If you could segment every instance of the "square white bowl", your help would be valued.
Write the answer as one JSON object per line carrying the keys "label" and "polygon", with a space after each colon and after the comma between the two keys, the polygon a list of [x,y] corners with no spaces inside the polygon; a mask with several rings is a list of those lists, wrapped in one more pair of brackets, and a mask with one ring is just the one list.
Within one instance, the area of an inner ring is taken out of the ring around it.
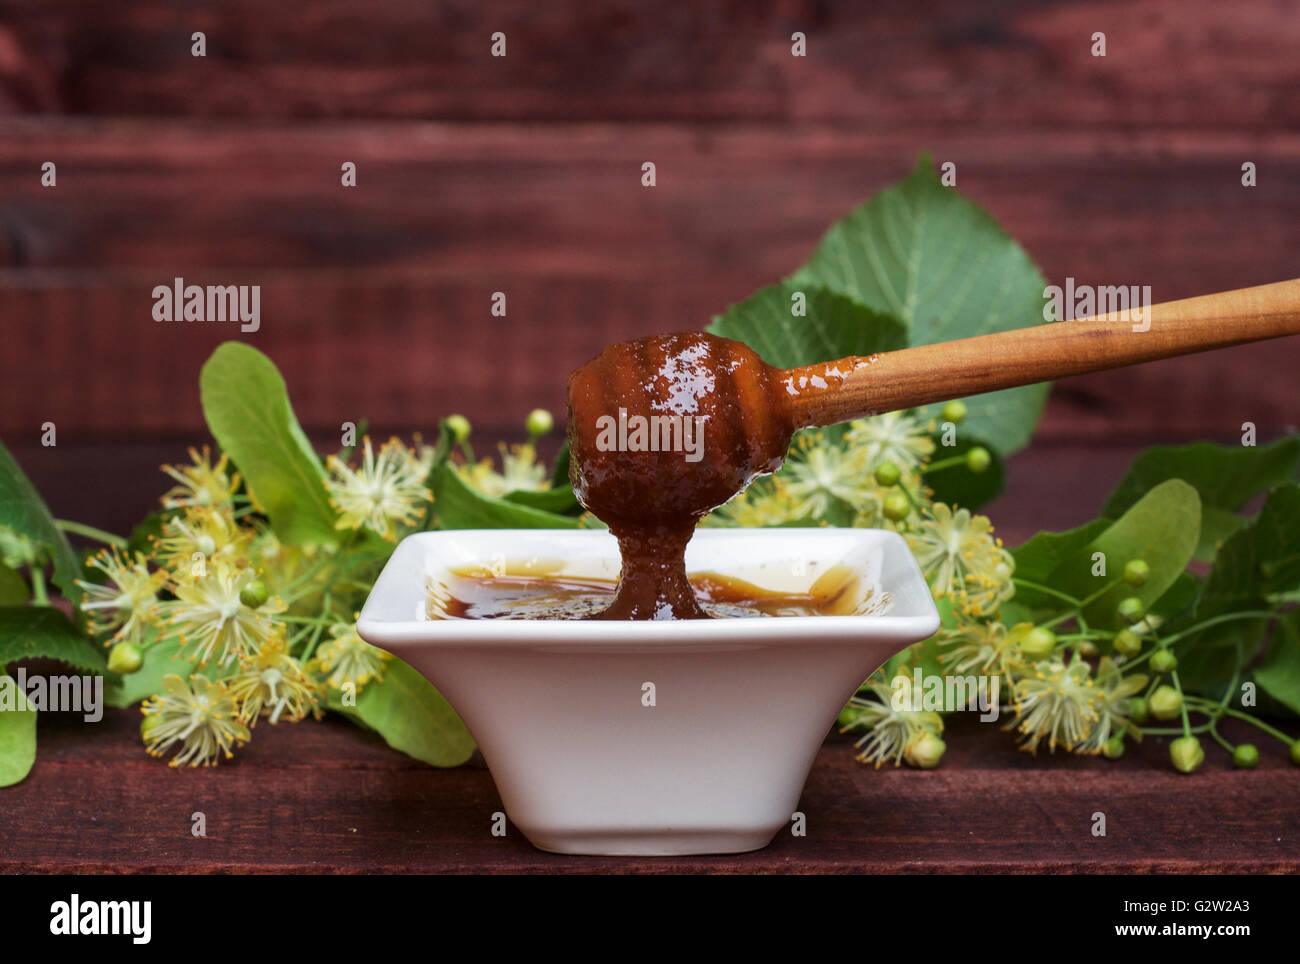
{"label": "square white bowl", "polygon": [[540,849],[562,853],[636,855],[738,852],[761,848],[791,819],[810,766],[835,718],[861,681],[892,655],[937,631],[940,622],[929,589],[904,541],[894,532],[865,529],[699,529],[686,550],[688,572],[715,571],[779,591],[802,591],[831,566],[850,566],[873,590],[890,594],[890,606],[879,615],[767,617],[661,622],[433,619],[429,614],[430,591],[453,569],[533,562],[536,569],[574,577],[617,578],[619,560],[616,540],[602,530],[458,530],[417,533],[399,543],[360,613],[358,633],[423,673],[452,704],[475,737],[497,784],[510,820]]}

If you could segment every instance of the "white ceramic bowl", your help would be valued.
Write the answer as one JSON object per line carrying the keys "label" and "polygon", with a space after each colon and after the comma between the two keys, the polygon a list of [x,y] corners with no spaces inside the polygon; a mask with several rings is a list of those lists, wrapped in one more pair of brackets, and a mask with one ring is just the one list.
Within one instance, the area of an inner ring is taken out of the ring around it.
{"label": "white ceramic bowl", "polygon": [[[897,651],[936,632],[940,622],[928,588],[903,539],[883,529],[700,529],[686,550],[688,571],[713,570],[777,590],[804,590],[831,565],[848,565],[893,599],[883,615],[746,618],[667,622],[430,619],[429,591],[450,568],[524,562],[576,576],[616,578],[619,566],[616,541],[600,530],[469,530],[418,533],[401,541],[373,589],[358,621],[358,633],[421,671],[453,705],[479,743],[512,822],[538,848],[561,853],[639,855],[739,852],[763,847],[790,822],[813,759],[838,713],[861,681]],[[654,706],[644,705],[645,683],[654,683]]]}

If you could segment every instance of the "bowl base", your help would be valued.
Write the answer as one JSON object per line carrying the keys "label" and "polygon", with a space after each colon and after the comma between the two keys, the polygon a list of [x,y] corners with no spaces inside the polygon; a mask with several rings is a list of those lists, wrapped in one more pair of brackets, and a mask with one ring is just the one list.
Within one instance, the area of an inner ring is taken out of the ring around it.
{"label": "bowl base", "polygon": [[629,828],[603,832],[579,831],[525,831],[525,835],[534,846],[543,851],[560,854],[600,856],[673,856],[740,853],[762,849],[770,843],[777,831],[773,829],[749,830],[714,830],[682,831],[660,828],[644,829]]}

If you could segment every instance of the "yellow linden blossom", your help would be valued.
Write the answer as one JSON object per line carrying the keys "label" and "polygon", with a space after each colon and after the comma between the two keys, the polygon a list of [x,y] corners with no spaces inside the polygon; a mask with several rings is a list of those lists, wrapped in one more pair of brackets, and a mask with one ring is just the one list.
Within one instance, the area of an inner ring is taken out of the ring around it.
{"label": "yellow linden blossom", "polygon": [[1098,754],[1113,735],[1122,734],[1128,726],[1131,713],[1131,699],[1145,690],[1149,678],[1143,674],[1121,675],[1115,663],[1108,658],[1103,658],[1097,669],[1096,678],[1101,690],[1099,709],[1100,715],[1088,737],[1073,749],[1077,752]]}
{"label": "yellow linden blossom", "polygon": [[1024,662],[1018,643],[1033,624],[1025,624],[1027,628],[1018,627],[1011,633],[1002,622],[988,622],[960,619],[957,627],[941,629],[938,637],[942,644],[952,645],[939,656],[940,663],[952,664],[952,672],[961,675],[972,672],[988,675],[997,674],[1006,678]]}
{"label": "yellow linden blossom", "polygon": [[545,466],[536,462],[536,452],[533,444],[525,443],[508,448],[503,444],[498,445],[503,470],[497,474],[490,459],[486,458],[471,465],[454,465],[456,472],[472,487],[482,494],[491,497],[500,498],[513,491],[543,491],[550,488],[549,474]]}
{"label": "yellow linden blossom", "polygon": [[905,537],[935,596],[957,596],[971,616],[986,615],[996,610],[998,605],[1013,594],[1014,559],[992,535],[992,526],[986,516],[974,516],[966,509],[954,510],[946,504],[936,503],[931,508],[931,515],[920,520]]}
{"label": "yellow linden blossom", "polygon": [[181,743],[181,750],[170,762],[171,766],[216,766],[220,756],[232,757],[232,749],[244,745],[250,738],[249,728],[237,718],[235,702],[224,683],[210,681],[201,674],[192,675],[188,683],[176,674],[169,674],[163,680],[165,691],[150,698],[141,705],[146,718],[141,730],[148,754],[161,757],[173,744]]}
{"label": "yellow linden blossom", "polygon": [[361,465],[355,470],[336,456],[329,456],[328,464],[332,477],[327,483],[332,503],[340,513],[337,529],[358,529],[363,525],[387,539],[395,540],[397,527],[416,523],[424,515],[425,505],[434,497],[424,484],[428,471],[428,463],[395,438],[385,443],[377,457],[367,436],[363,441],[364,453]]}
{"label": "yellow linden blossom", "polygon": [[241,671],[227,681],[230,694],[239,704],[239,718],[251,728],[264,713],[274,725],[283,716],[294,722],[302,719],[317,702],[315,687],[307,677],[298,661],[289,655],[287,642],[282,631],[264,645],[257,654],[241,659]]}
{"label": "yellow linden blossom", "polygon": [[791,448],[785,463],[775,482],[793,502],[794,518],[810,517],[821,518],[839,502],[855,511],[865,509],[871,501],[878,501],[877,487],[869,471],[864,448],[826,444],[822,431],[799,433]]}
{"label": "yellow linden blossom", "polygon": [[943,732],[943,721],[937,712],[907,709],[899,710],[893,706],[893,688],[881,681],[872,678],[863,685],[840,716],[842,733],[864,728],[867,732],[856,741],[855,745],[860,751],[857,758],[860,762],[873,762],[877,770],[885,762],[892,761],[896,767],[922,739]]}
{"label": "yellow linden blossom", "polygon": [[189,507],[181,514],[170,519],[163,525],[163,538],[154,540],[155,557],[182,575],[193,575],[197,556],[203,556],[204,565],[199,569],[205,569],[207,562],[218,556],[234,562],[245,550],[252,539],[252,532],[237,525],[225,508]]}
{"label": "yellow linden blossom", "polygon": [[873,468],[883,462],[893,462],[903,471],[914,470],[922,465],[934,451],[934,442],[928,433],[926,425],[918,418],[903,412],[893,412],[851,422],[845,441],[850,445],[861,449],[869,465]]}
{"label": "yellow linden blossom", "polygon": [[1029,668],[1026,675],[1017,681],[1013,688],[1013,701],[1017,716],[1022,749],[1035,753],[1041,741],[1047,739],[1049,750],[1054,751],[1058,744],[1071,751],[1087,744],[1101,718],[1101,711],[1108,698],[1092,679],[1090,665],[1079,659],[1068,665],[1054,659],[1040,662]]}
{"label": "yellow linden blossom", "polygon": [[162,465],[162,470],[177,481],[177,485],[162,495],[162,505],[167,508],[175,508],[187,506],[215,507],[229,504],[240,483],[240,475],[227,472],[228,456],[223,453],[215,466],[211,464],[209,447],[205,446],[201,453],[193,448],[188,449],[193,465],[183,466]]}
{"label": "yellow linden blossom", "polygon": [[331,639],[320,646],[312,663],[312,668],[318,671],[331,688],[340,689],[350,683],[358,690],[372,679],[381,680],[384,663],[391,658],[390,654],[367,643],[357,634],[354,625],[339,623],[330,628]]}
{"label": "yellow linden blossom", "polygon": [[179,636],[182,650],[203,665],[217,652],[219,664],[226,664],[236,657],[255,655],[279,630],[272,616],[284,611],[286,605],[276,596],[254,609],[240,599],[242,590],[258,576],[252,568],[240,568],[219,557],[212,562],[203,577],[173,582],[171,588],[177,599],[160,605]]}
{"label": "yellow linden blossom", "polygon": [[89,628],[96,635],[112,633],[114,639],[140,644],[143,630],[149,623],[160,606],[156,592],[166,583],[166,573],[149,571],[145,556],[138,552],[130,559],[115,549],[102,551],[87,561],[87,565],[104,573],[108,581],[104,584],[77,580],[77,584],[85,593],[85,600],[80,607],[87,615]]}

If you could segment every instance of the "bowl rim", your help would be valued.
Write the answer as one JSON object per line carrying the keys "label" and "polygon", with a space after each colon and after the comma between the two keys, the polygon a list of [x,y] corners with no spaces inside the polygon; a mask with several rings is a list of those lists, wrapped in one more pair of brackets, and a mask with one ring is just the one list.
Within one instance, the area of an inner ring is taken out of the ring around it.
{"label": "bowl rim", "polygon": [[410,579],[397,571],[425,543],[487,535],[494,539],[578,541],[611,539],[605,529],[489,529],[431,530],[407,535],[397,546],[371,590],[357,621],[358,635],[376,645],[480,646],[548,643],[607,645],[612,642],[697,643],[703,641],[762,646],[779,642],[816,640],[860,645],[864,638],[910,642],[928,638],[938,630],[941,619],[921,570],[902,536],[885,529],[776,527],[699,529],[694,538],[710,541],[760,539],[823,541],[863,539],[882,544],[900,561],[912,596],[920,599],[924,612],[913,615],[854,615],[790,616],[777,618],[641,621],[419,619],[399,620],[374,616],[382,594],[410,594],[397,584]]}

